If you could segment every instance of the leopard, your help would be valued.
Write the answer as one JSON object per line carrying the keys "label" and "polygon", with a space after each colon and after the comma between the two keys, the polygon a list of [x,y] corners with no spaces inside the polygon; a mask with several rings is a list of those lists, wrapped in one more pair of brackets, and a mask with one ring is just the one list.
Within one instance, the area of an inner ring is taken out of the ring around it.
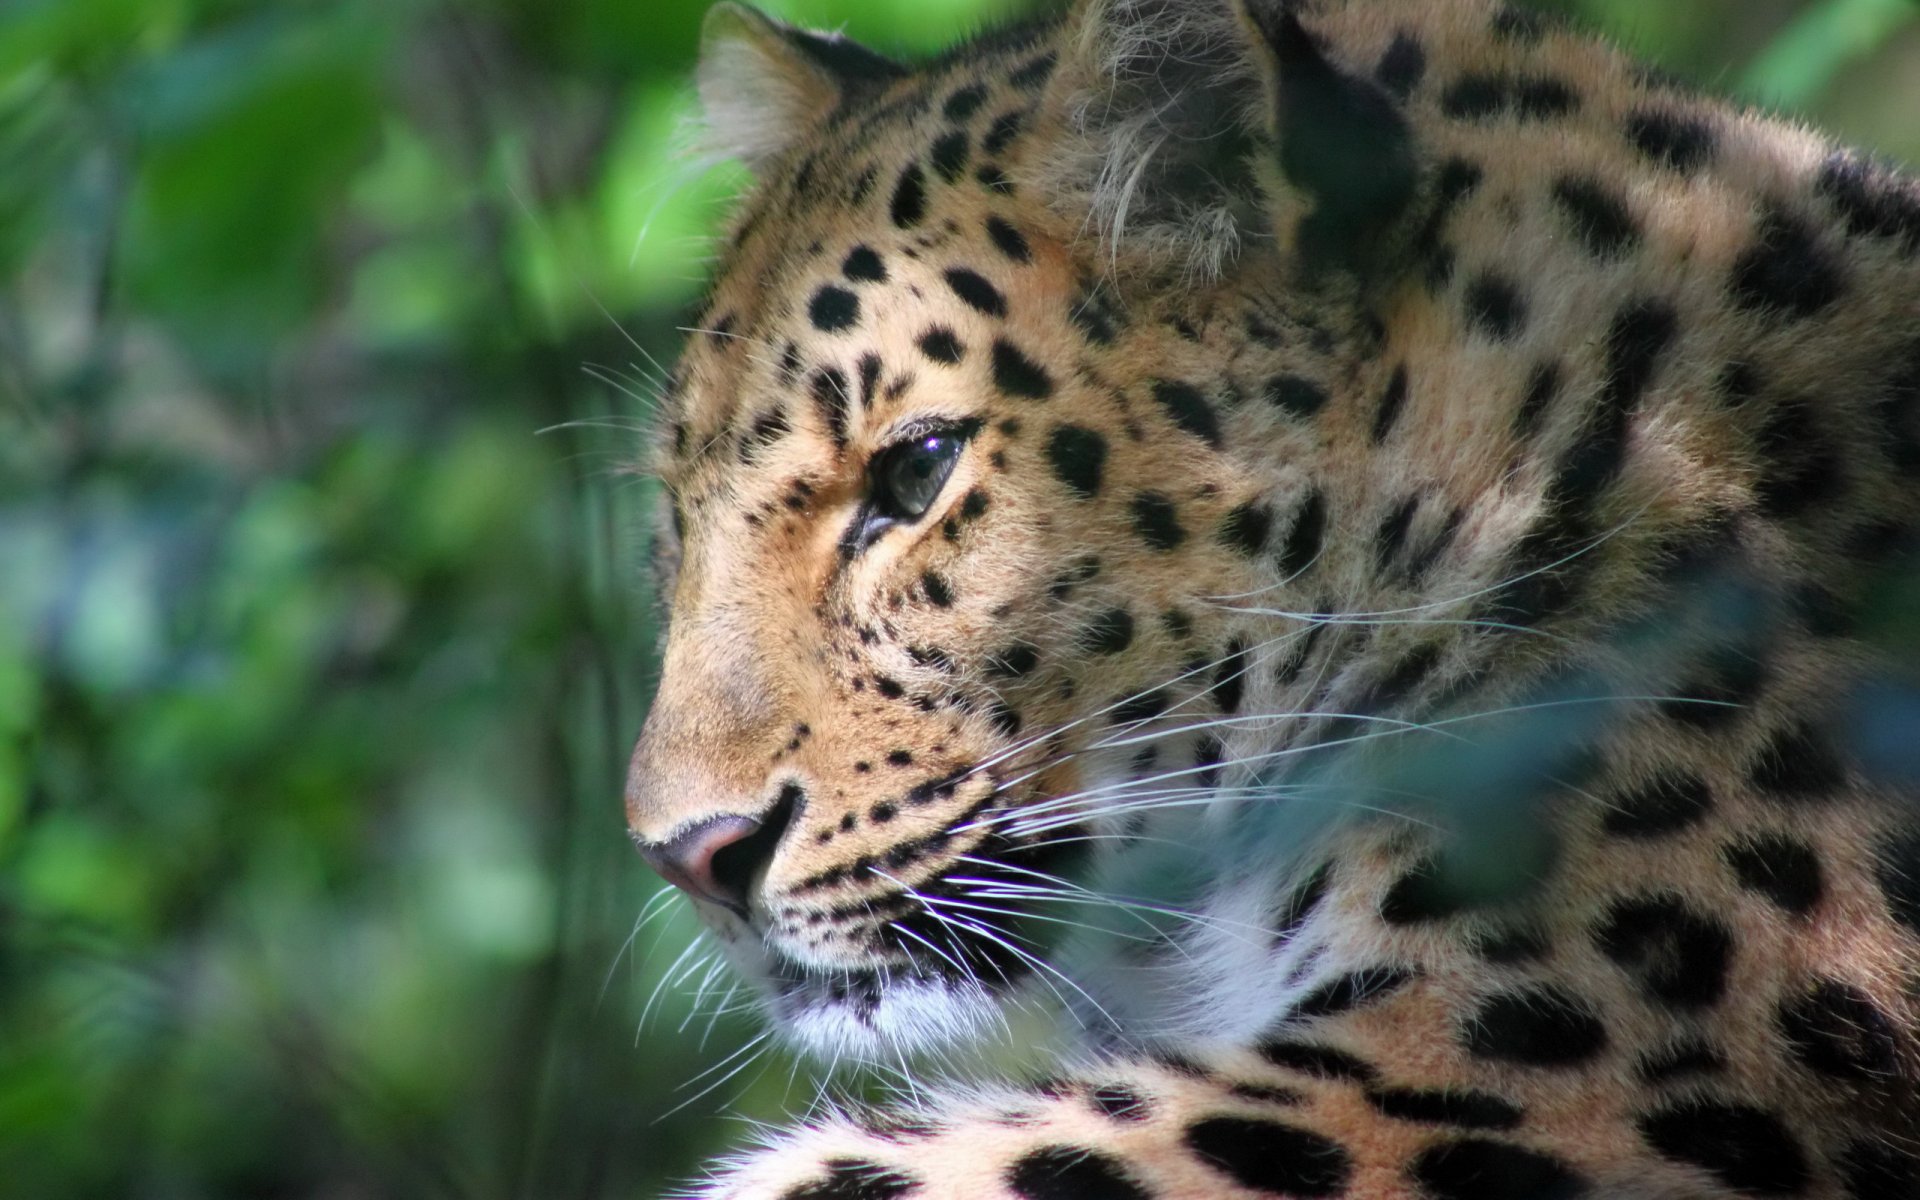
{"label": "leopard", "polygon": [[626,822],[643,859],[683,893],[781,1041],[826,1063],[902,1064],[883,1087],[824,1103],[757,1137],[686,1187],[706,1200],[1193,1200],[1316,1197],[1512,1200],[1920,1197],[1920,732],[1911,658],[1881,632],[1920,531],[1920,187],[1898,167],[1783,117],[1701,93],[1570,22],[1493,0],[1078,0],[912,62],[727,1],[709,10],[696,77],[703,153],[743,163],[747,180],[659,406],[645,467],[658,479],[662,672],[627,774]]}

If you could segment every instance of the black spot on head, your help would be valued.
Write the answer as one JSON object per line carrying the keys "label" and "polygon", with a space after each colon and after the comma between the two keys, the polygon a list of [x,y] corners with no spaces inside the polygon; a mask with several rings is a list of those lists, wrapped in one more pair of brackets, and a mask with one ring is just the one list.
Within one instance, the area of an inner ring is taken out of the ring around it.
{"label": "black spot on head", "polygon": [[1108,450],[1105,438],[1095,431],[1077,426],[1064,425],[1055,427],[1049,436],[1046,453],[1055,476],[1076,496],[1082,499],[1091,499],[1100,492]]}
{"label": "black spot on head", "polygon": [[1796,1137],[1776,1116],[1756,1108],[1700,1097],[1685,1099],[1639,1117],[1638,1126],[1644,1141],[1660,1156],[1700,1168],[1732,1190],[1751,1195],[1788,1195],[1800,1193],[1810,1180],[1805,1156]]}
{"label": "black spot on head", "polygon": [[1668,767],[1639,786],[1614,792],[1604,799],[1603,829],[1611,835],[1632,838],[1651,838],[1675,833],[1698,823],[1711,810],[1713,799],[1706,781],[1696,772]]}
{"label": "black spot on head", "polygon": [[1564,176],[1554,184],[1553,197],[1569,219],[1577,235],[1591,254],[1602,258],[1612,258],[1631,252],[1640,242],[1640,229],[1621,198],[1591,176]]}
{"label": "black spot on head", "polygon": [[1130,511],[1135,531],[1153,550],[1169,551],[1179,546],[1185,539],[1186,534],[1179,521],[1176,507],[1170,499],[1160,493],[1139,493],[1131,500]]}
{"label": "black spot on head", "polygon": [[902,228],[910,228],[919,224],[926,214],[926,191],[924,174],[918,163],[911,163],[900,174],[890,201],[889,215],[893,225]]}
{"label": "black spot on head", "polygon": [[1539,961],[1550,955],[1552,947],[1543,931],[1529,924],[1521,923],[1495,927],[1480,934],[1474,941],[1475,950],[1488,961],[1500,965],[1512,965]]}
{"label": "black spot on head", "polygon": [[1809,992],[1783,1000],[1778,1011],[1778,1025],[1794,1056],[1807,1067],[1823,1075],[1854,1082],[1891,1082],[1897,1075],[1901,1056],[1894,1022],[1864,991],[1853,985],[1829,979],[1817,981]]}
{"label": "black spot on head", "polygon": [[1113,608],[1093,617],[1081,631],[1078,641],[1087,652],[1104,655],[1118,654],[1131,646],[1134,637],[1135,625],[1132,615],[1123,608]]}
{"label": "black spot on head", "polygon": [[965,170],[970,152],[968,136],[964,130],[950,130],[935,140],[930,151],[929,160],[934,170],[943,181],[950,184],[958,180]]}
{"label": "black spot on head", "polygon": [[992,654],[986,661],[986,668],[991,674],[1004,678],[1015,678],[1029,674],[1038,665],[1039,657],[1037,649],[1024,643],[1017,643]]}
{"label": "black spot on head", "polygon": [[1807,844],[1782,833],[1762,832],[1723,847],[1722,857],[1745,888],[1761,894],[1786,911],[1804,915],[1817,904],[1823,892],[1822,872],[1818,858]]}
{"label": "black spot on head", "polygon": [[842,264],[842,272],[848,280],[856,282],[884,282],[888,277],[885,265],[879,254],[866,245],[858,245],[849,252]]}
{"label": "black spot on head", "polygon": [[1371,440],[1376,445],[1382,443],[1391,431],[1404,408],[1408,393],[1408,374],[1404,365],[1398,365],[1394,370],[1383,392],[1371,431]]}
{"label": "black spot on head", "polygon": [[1002,394],[1021,399],[1042,400],[1052,396],[1054,389],[1054,383],[1049,373],[1014,344],[1003,338],[995,338],[992,349],[992,372],[995,385]]}
{"label": "black spot on head", "polygon": [[1263,1058],[1276,1067],[1317,1078],[1369,1083],[1377,1079],[1378,1071],[1359,1057],[1332,1047],[1313,1043],[1275,1040],[1261,1043],[1257,1048]]}
{"label": "black spot on head", "polygon": [[1511,82],[1501,77],[1488,75],[1472,74],[1463,77],[1448,87],[1442,95],[1442,112],[1449,118],[1471,120],[1493,116],[1507,107],[1511,101]]}
{"label": "black spot on head", "polygon": [[945,270],[944,276],[949,286],[962,301],[974,310],[993,317],[1004,317],[1007,312],[1006,300],[1003,294],[981,275],[967,268],[956,267]]}
{"label": "black spot on head", "polygon": [[889,752],[886,759],[889,764],[896,767],[907,767],[912,765],[914,760],[911,752],[903,748],[897,748]]}
{"label": "black spot on head", "polygon": [[1407,1169],[1429,1200],[1574,1200],[1589,1193],[1588,1185],[1569,1164],[1543,1153],[1490,1139],[1467,1138],[1441,1142],[1422,1151]]}
{"label": "black spot on head", "polygon": [[1521,331],[1525,323],[1525,306],[1517,286],[1510,280],[1496,273],[1489,272],[1479,276],[1469,283],[1464,294],[1467,320],[1472,328],[1486,336],[1499,340],[1510,340]]}
{"label": "black spot on head", "polygon": [[1031,250],[1024,236],[1010,223],[998,215],[993,215],[986,220],[986,229],[990,238],[998,250],[1009,259],[1017,263],[1028,263],[1031,258]]}
{"label": "black spot on head", "polygon": [[1328,402],[1327,392],[1315,381],[1294,374],[1283,374],[1269,378],[1264,388],[1264,396],[1270,404],[1296,418],[1307,419],[1318,413]]}
{"label": "black spot on head", "polygon": [[1375,78],[1396,98],[1405,100],[1418,85],[1424,76],[1427,64],[1426,54],[1417,39],[1408,32],[1402,31],[1395,36],[1376,67]]}
{"label": "black spot on head", "polygon": [[1513,93],[1516,113],[1523,119],[1545,120],[1569,114],[1578,109],[1580,101],[1576,92],[1564,81],[1547,77],[1525,77],[1515,81]]}
{"label": "black spot on head", "polygon": [[1800,725],[1777,731],[1763,745],[1749,768],[1749,777],[1756,787],[1779,799],[1793,801],[1817,800],[1839,790],[1845,783],[1845,768],[1825,739],[1808,726]]}
{"label": "black spot on head", "polygon": [[1555,985],[1545,985],[1497,995],[1484,1000],[1465,1021],[1459,1035],[1466,1049],[1476,1057],[1534,1068],[1570,1067],[1597,1057],[1609,1041],[1606,1028],[1584,1001]]}
{"label": "black spot on head", "polygon": [[1317,559],[1321,550],[1327,520],[1326,501],[1322,492],[1316,489],[1310,492],[1302,504],[1278,556],[1285,577],[1292,578],[1304,573]]}
{"label": "black spot on head", "polygon": [[1005,1178],[1008,1189],[1022,1200],[1151,1200],[1149,1192],[1133,1179],[1119,1159],[1084,1146],[1059,1144],[1045,1146],[1026,1152],[1007,1168]]}
{"label": "black spot on head", "polygon": [[1743,309],[1771,313],[1785,318],[1802,319],[1813,316],[1839,299],[1846,285],[1840,266],[1820,243],[1818,232],[1798,217],[1776,210],[1763,219],[1753,245],[1741,253],[1734,265],[1730,288],[1735,303]]}
{"label": "black spot on head", "polygon": [[1228,513],[1219,530],[1219,539],[1221,543],[1250,558],[1263,554],[1272,529],[1273,517],[1271,509],[1261,504],[1250,502],[1236,507]]}
{"label": "black spot on head", "polygon": [[875,676],[874,683],[877,691],[885,698],[895,700],[902,698],[905,694],[904,689],[896,680],[886,676]]}
{"label": "black spot on head", "polygon": [[1187,1148],[1200,1160],[1244,1188],[1277,1196],[1298,1197],[1331,1197],[1344,1193],[1351,1171],[1350,1157],[1337,1143],[1312,1131],[1277,1122],[1241,1116],[1216,1116],[1197,1121],[1185,1128],[1183,1139]]}
{"label": "black spot on head", "polygon": [[848,382],[845,375],[837,368],[828,367],[814,372],[811,378],[810,390],[813,401],[832,440],[843,447],[847,439],[847,425],[851,401]]}
{"label": "black spot on head", "polygon": [[950,608],[954,600],[954,593],[950,582],[945,576],[930,570],[921,574],[921,586],[929,602],[940,608]]}
{"label": "black spot on head", "polygon": [[1163,688],[1157,688],[1132,696],[1112,707],[1110,717],[1114,725],[1126,725],[1150,720],[1164,713],[1172,702],[1173,696]]}
{"label": "black spot on head", "polygon": [[918,340],[918,346],[927,357],[938,363],[945,365],[957,364],[964,357],[965,347],[957,338],[952,330],[943,326],[936,326],[925,331]]}
{"label": "black spot on head", "polygon": [[837,332],[853,327],[859,320],[859,300],[851,291],[832,285],[824,285],[815,292],[809,304],[809,318],[814,327],[824,332]]}
{"label": "black spot on head", "polygon": [[1160,378],[1152,384],[1153,397],[1177,427],[1187,433],[1200,438],[1217,449],[1221,443],[1221,433],[1216,413],[1201,392],[1194,385]]}
{"label": "black spot on head", "polygon": [[1760,393],[1764,384],[1758,368],[1750,362],[1737,361],[1727,364],[1719,376],[1716,385],[1716,391],[1722,403],[1731,408],[1743,407]]}
{"label": "black spot on head", "polygon": [[984,101],[987,94],[986,88],[979,84],[972,84],[958,90],[948,97],[942,108],[942,116],[947,120],[953,122],[964,122],[976,112]]}
{"label": "black spot on head", "polygon": [[903,1171],[866,1160],[847,1157],[829,1158],[822,1164],[828,1173],[824,1178],[797,1185],[784,1192],[780,1200],[898,1200],[920,1190],[921,1180]]}
{"label": "black spot on head", "polygon": [[1691,173],[1706,163],[1714,153],[1716,141],[1714,133],[1704,121],[1687,115],[1656,109],[1642,109],[1630,115],[1625,126],[1626,137],[1641,153],[1656,163],[1683,174]]}
{"label": "black spot on head", "polygon": [[982,142],[983,151],[990,155],[998,155],[1004,152],[1021,130],[1026,118],[1026,110],[1016,110],[1000,114],[991,124]]}
{"label": "black spot on head", "polygon": [[1648,995],[1668,1007],[1679,1009],[1705,1008],[1717,1003],[1724,993],[1733,947],[1732,935],[1721,923],[1691,910],[1676,895],[1660,894],[1617,901],[1593,930],[1594,943],[1609,959],[1637,978]]}
{"label": "black spot on head", "polygon": [[1245,681],[1250,668],[1249,652],[1244,642],[1236,639],[1229,646],[1216,671],[1213,695],[1221,710],[1229,714],[1238,712],[1244,697]]}

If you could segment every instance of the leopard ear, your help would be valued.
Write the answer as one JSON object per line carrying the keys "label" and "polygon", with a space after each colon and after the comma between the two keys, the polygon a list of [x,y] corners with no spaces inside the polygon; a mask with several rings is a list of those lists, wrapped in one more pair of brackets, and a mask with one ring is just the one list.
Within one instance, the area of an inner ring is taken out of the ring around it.
{"label": "leopard ear", "polygon": [[852,95],[886,84],[906,73],[903,66],[840,35],[807,31],[780,23],[747,6],[724,0],[709,10],[704,22],[696,78],[704,125],[703,148],[718,158],[736,158],[755,168],[794,145]]}
{"label": "leopard ear", "polygon": [[1047,148],[1030,174],[1062,211],[1088,217],[1118,255],[1141,255],[1203,277],[1219,275],[1248,242],[1278,240],[1308,272],[1348,264],[1364,269],[1375,253],[1373,240],[1412,201],[1417,182],[1407,125],[1385,92],[1335,66],[1295,14],[1292,0],[1080,0],[1069,19],[1068,38],[1045,100],[1059,144]]}

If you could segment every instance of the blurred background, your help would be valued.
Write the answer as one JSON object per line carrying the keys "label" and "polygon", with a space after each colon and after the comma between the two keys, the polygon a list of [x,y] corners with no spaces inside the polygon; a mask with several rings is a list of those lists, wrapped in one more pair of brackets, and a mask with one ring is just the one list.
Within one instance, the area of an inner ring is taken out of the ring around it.
{"label": "blurred background", "polygon": [[[0,0],[0,1192],[10,1197],[652,1197],[813,1090],[787,1059],[765,1054],[735,1078],[705,1073],[753,1037],[674,903],[632,936],[657,887],[625,841],[620,801],[623,765],[654,678],[652,602],[643,568],[650,486],[633,473],[659,363],[670,361],[737,172],[690,173],[676,155],[703,0]],[[1920,155],[1920,6],[1908,0],[1570,0],[1562,4],[1686,79],[1793,112],[1912,165]],[[792,0],[769,10],[906,54],[945,44],[1018,0]]]}

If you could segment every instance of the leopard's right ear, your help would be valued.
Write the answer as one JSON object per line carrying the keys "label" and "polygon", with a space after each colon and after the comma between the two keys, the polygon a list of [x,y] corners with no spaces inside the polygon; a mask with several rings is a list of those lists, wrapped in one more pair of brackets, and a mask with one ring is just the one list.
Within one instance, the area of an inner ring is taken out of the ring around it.
{"label": "leopard's right ear", "polygon": [[901,65],[839,34],[817,33],[782,24],[745,5],[723,0],[710,9],[704,21],[696,78],[704,125],[702,148],[717,157],[738,159],[755,169],[797,142],[853,94],[889,83],[907,72]]}

